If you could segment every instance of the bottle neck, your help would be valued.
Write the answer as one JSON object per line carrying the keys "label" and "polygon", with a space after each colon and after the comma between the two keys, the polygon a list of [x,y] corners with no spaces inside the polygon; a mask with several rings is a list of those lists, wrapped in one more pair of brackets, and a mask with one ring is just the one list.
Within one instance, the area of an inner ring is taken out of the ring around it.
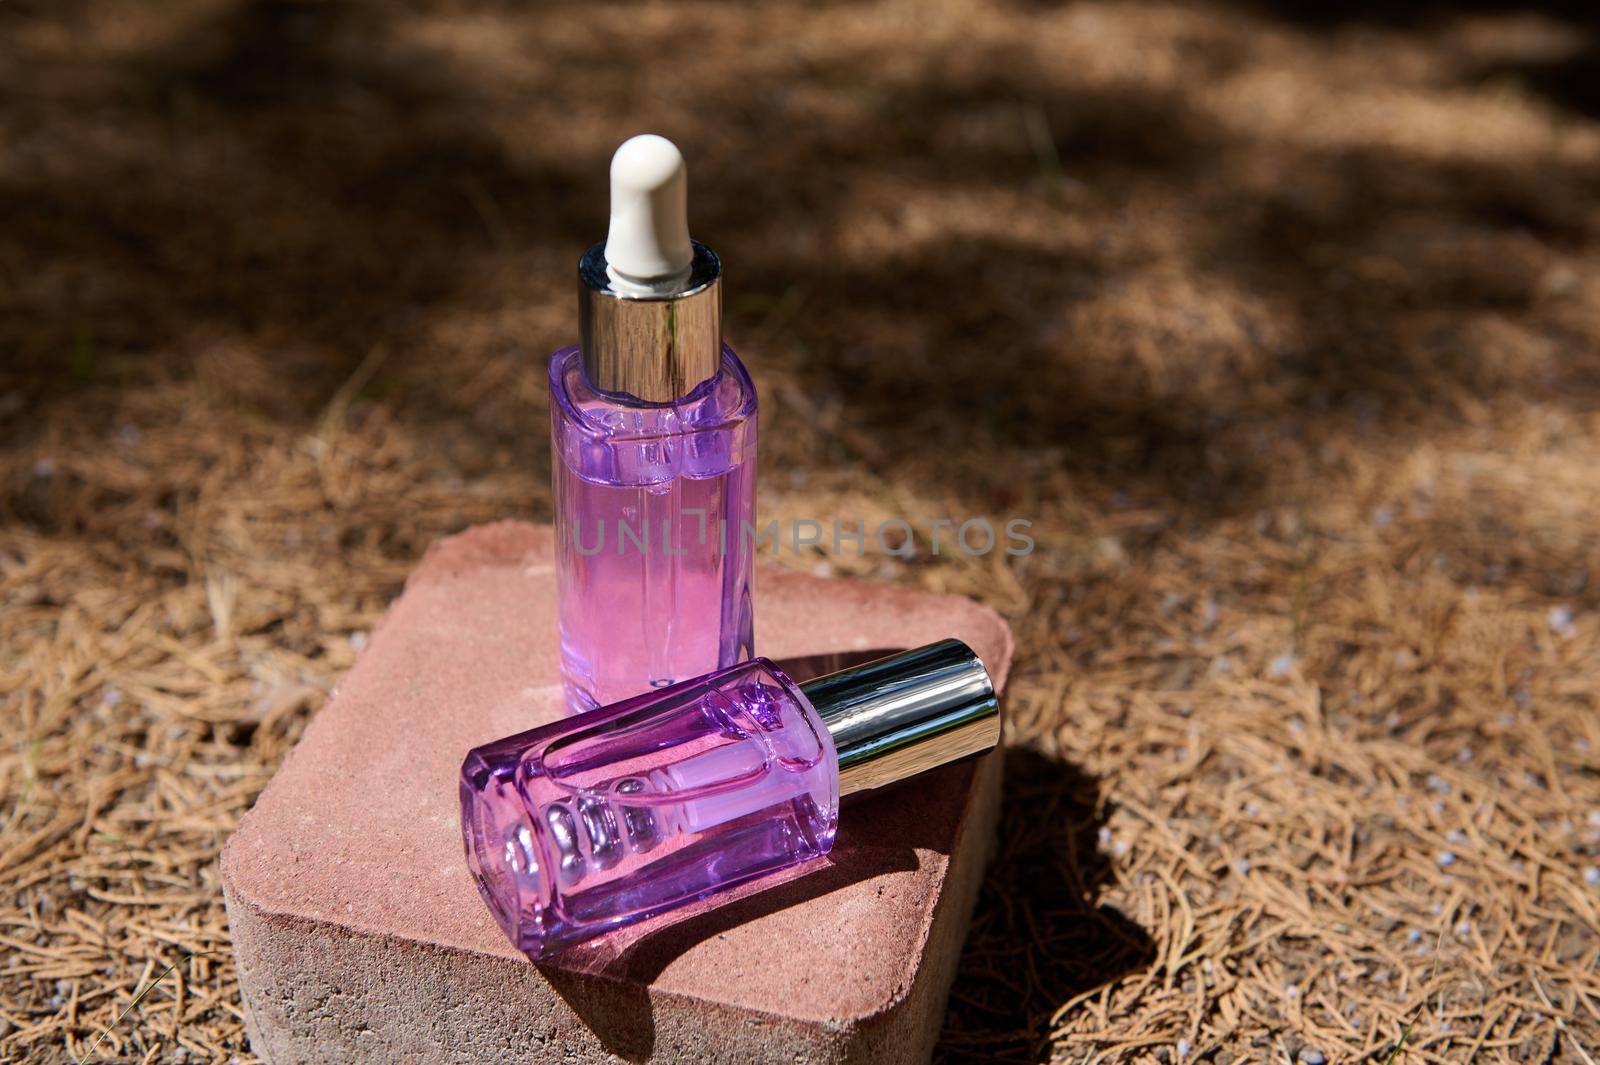
{"label": "bottle neck", "polygon": [[651,291],[629,287],[625,292],[608,274],[604,242],[589,249],[579,262],[579,305],[581,357],[585,378],[600,392],[627,394],[649,403],[671,403],[687,395],[719,370],[722,349],[720,261],[710,249],[695,241],[693,261],[681,286],[669,291]]}

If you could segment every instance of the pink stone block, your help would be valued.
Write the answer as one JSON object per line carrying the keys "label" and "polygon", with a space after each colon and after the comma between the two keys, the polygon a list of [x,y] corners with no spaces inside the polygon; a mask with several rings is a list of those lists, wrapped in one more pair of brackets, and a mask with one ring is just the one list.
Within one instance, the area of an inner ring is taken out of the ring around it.
{"label": "pink stone block", "polygon": [[[999,756],[953,766],[845,806],[830,865],[719,907],[703,906],[653,921],[535,967],[509,945],[479,898],[463,861],[456,778],[463,755],[476,744],[539,724],[560,714],[550,530],[506,522],[471,530],[433,547],[361,656],[231,839],[221,860],[228,912],[254,1051],[269,1062],[920,1062],[931,1052],[988,850],[998,806]],[[953,635],[969,642],[1003,686],[1013,650],[1009,630],[996,614],[967,600],[854,581],[824,580],[769,568],[758,577],[758,650],[771,658],[906,647]]]}

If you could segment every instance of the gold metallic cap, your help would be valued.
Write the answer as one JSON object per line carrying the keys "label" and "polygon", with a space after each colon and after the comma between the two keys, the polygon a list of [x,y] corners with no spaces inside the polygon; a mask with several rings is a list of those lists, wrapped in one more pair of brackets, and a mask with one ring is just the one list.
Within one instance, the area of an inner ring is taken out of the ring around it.
{"label": "gold metallic cap", "polygon": [[608,273],[604,241],[589,249],[578,262],[581,363],[588,382],[599,391],[625,394],[650,403],[668,403],[681,398],[718,372],[721,362],[721,266],[717,255],[704,245],[693,241],[694,254],[686,279],[668,291],[621,291]]}
{"label": "gold metallic cap", "polygon": [[946,639],[803,683],[800,687],[832,734],[839,758],[841,795],[888,785],[964,757],[993,750],[1000,740],[1001,715],[991,680],[977,653],[960,640]]}

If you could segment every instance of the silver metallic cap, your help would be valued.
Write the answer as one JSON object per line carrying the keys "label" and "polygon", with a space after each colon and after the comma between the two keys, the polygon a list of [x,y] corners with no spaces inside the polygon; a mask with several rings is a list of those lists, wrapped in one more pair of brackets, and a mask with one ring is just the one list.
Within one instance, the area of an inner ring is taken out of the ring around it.
{"label": "silver metallic cap", "polygon": [[680,398],[717,373],[721,363],[721,268],[719,259],[707,246],[693,241],[694,256],[686,279],[673,290],[643,294],[619,291],[607,271],[604,241],[590,248],[579,261],[579,305],[581,362],[586,379],[599,391],[627,394],[650,403],[668,403]]}
{"label": "silver metallic cap", "polygon": [[993,749],[1000,742],[1001,712],[990,677],[975,651],[959,640],[947,639],[818,678],[799,686],[832,733],[839,758],[841,795],[884,786],[961,758]]}

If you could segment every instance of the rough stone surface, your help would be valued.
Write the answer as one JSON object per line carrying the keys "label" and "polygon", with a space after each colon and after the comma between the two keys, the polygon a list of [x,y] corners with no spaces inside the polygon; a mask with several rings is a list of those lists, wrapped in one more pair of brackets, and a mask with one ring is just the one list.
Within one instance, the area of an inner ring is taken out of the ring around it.
{"label": "rough stone surface", "polygon": [[[927,1059],[936,1036],[997,813],[999,760],[994,757],[947,768],[883,794],[847,804],[831,865],[719,907],[704,907],[627,931],[537,967],[512,949],[477,896],[462,858],[455,777],[467,748],[559,715],[550,530],[508,522],[471,530],[432,549],[368,646],[226,847],[221,867],[253,1049],[269,1062],[693,1061],[915,1062]],[[766,569],[758,578],[758,648],[771,658],[909,646],[950,635],[968,640],[1003,685],[1013,649],[1008,628],[994,613],[967,600]]]}

